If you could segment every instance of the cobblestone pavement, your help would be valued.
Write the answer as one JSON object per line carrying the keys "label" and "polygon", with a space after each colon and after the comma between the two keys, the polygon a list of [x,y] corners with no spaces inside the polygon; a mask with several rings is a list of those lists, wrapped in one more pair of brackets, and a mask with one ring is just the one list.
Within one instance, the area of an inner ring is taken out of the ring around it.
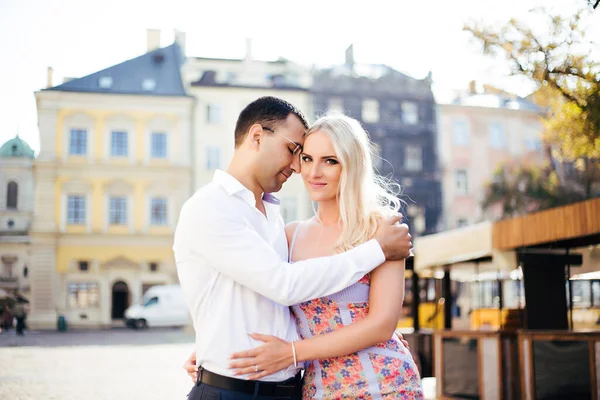
{"label": "cobblestone pavement", "polygon": [[182,363],[193,349],[193,335],[181,329],[153,329],[138,331],[122,328],[108,330],[56,332],[51,331],[45,332],[26,331],[26,337],[17,337],[14,331],[0,334],[0,399],[23,400],[66,400],[161,399],[185,399],[193,384],[182,368]]}

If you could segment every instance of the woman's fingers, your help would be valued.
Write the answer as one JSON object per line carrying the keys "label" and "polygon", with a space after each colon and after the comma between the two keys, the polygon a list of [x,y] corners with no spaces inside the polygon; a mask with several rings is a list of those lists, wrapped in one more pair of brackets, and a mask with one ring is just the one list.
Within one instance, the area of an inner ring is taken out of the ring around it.
{"label": "woman's fingers", "polygon": [[272,373],[265,371],[263,371],[256,374],[251,375],[246,379],[251,380],[258,380],[262,378],[271,374]]}
{"label": "woman's fingers", "polygon": [[246,359],[238,360],[230,362],[229,367],[232,369],[237,369],[242,368],[253,367],[258,363],[255,358],[248,358]]}
{"label": "woman's fingers", "polygon": [[259,353],[259,349],[261,348],[254,348],[256,349],[252,349],[238,352],[234,353],[230,356],[230,359],[251,358],[257,356]]}
{"label": "woman's fingers", "polygon": [[256,340],[258,340],[263,342],[267,342],[276,338],[277,337],[271,336],[273,335],[268,335],[257,333],[250,333],[249,336]]}
{"label": "woman's fingers", "polygon": [[[236,376],[243,375],[257,374],[257,372],[255,366],[250,366],[252,367],[239,368],[234,371],[234,375]],[[260,370],[259,368],[259,372],[263,372]]]}

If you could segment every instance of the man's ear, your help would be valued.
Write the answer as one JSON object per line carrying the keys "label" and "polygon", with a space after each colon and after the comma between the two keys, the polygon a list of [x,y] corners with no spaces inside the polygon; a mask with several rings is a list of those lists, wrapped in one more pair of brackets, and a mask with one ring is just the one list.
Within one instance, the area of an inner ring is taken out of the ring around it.
{"label": "man's ear", "polygon": [[247,137],[247,140],[251,147],[255,149],[258,149],[260,145],[260,141],[262,140],[262,136],[264,132],[261,125],[259,124],[255,124],[250,127]]}

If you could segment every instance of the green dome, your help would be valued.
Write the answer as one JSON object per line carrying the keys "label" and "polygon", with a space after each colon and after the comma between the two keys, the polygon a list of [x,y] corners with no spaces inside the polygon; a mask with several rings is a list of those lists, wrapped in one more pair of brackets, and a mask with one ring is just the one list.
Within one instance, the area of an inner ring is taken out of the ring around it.
{"label": "green dome", "polygon": [[15,157],[19,157],[34,158],[34,152],[26,142],[21,139],[17,135],[16,137],[6,142],[0,149],[0,158]]}

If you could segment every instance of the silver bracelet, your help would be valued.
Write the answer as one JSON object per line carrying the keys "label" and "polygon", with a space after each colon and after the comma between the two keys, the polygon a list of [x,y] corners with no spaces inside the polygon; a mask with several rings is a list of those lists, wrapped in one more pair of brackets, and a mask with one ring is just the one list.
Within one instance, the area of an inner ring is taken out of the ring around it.
{"label": "silver bracelet", "polygon": [[295,368],[298,368],[297,359],[296,351],[295,346],[295,342],[293,341],[291,342],[293,354],[293,359]]}

